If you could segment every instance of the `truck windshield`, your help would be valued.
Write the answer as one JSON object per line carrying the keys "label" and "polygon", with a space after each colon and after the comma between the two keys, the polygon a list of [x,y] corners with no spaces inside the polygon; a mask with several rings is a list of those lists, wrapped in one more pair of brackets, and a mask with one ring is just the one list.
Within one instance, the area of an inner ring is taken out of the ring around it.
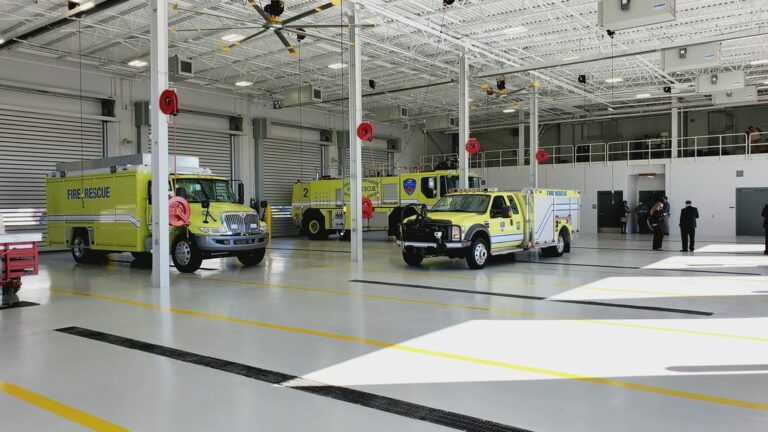
{"label": "truck windshield", "polygon": [[211,202],[226,202],[235,203],[236,199],[230,187],[229,181],[217,179],[189,178],[180,178],[176,180],[176,194],[185,198],[190,202],[198,203],[207,200]]}
{"label": "truck windshield", "polygon": [[[448,191],[454,190],[459,188],[459,176],[449,176],[447,179],[447,185]],[[477,188],[481,187],[480,182],[480,177],[468,176],[469,188]]]}
{"label": "truck windshield", "polygon": [[432,208],[429,212],[458,212],[481,213],[485,213],[487,209],[490,198],[486,195],[459,194],[461,195],[447,195],[440,199]]}

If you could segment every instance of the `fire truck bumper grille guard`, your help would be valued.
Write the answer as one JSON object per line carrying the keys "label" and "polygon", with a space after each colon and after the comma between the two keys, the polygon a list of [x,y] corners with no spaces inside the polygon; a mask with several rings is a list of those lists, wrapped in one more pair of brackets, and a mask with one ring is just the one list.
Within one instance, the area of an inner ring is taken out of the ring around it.
{"label": "fire truck bumper grille guard", "polygon": [[459,241],[450,241],[452,225],[448,222],[436,222],[421,223],[415,222],[405,224],[401,243],[399,244],[403,247],[432,248],[440,249],[445,248],[461,248],[465,247],[465,242]]}
{"label": "fire truck bumper grille guard", "polygon": [[258,249],[266,247],[267,237],[267,233],[263,233],[255,235],[234,235],[212,236],[203,236],[199,235],[195,237],[197,245],[201,250],[215,252],[232,252]]}
{"label": "fire truck bumper grille guard", "polygon": [[240,235],[260,233],[260,226],[258,214],[254,213],[233,213],[221,213],[220,218],[225,228],[232,234]]}

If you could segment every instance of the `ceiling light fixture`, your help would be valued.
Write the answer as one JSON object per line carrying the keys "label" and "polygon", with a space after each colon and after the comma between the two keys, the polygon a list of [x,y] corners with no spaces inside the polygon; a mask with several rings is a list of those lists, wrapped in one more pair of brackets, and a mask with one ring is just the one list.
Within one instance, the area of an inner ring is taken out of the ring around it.
{"label": "ceiling light fixture", "polygon": [[138,60],[133,60],[129,62],[128,63],[129,66],[136,67],[144,67],[148,65],[149,64],[145,61],[141,60],[136,59]]}
{"label": "ceiling light fixture", "polygon": [[228,42],[236,42],[241,40],[245,37],[243,35],[235,34],[230,34],[222,37],[221,39]]}
{"label": "ceiling light fixture", "polygon": [[758,60],[752,61],[751,60],[750,65],[761,65],[768,64],[768,59],[764,59],[762,60]]}
{"label": "ceiling light fixture", "polygon": [[91,1],[88,1],[90,2],[80,4],[79,9],[80,11],[84,11],[92,8],[96,5]]}
{"label": "ceiling light fixture", "polygon": [[561,59],[564,61],[571,61],[576,60],[580,58],[580,56],[570,56],[572,57],[568,57]]}
{"label": "ceiling light fixture", "polygon": [[519,27],[513,27],[505,30],[505,33],[509,35],[513,35],[527,32],[528,28],[521,26],[517,26]]}
{"label": "ceiling light fixture", "polygon": [[651,96],[651,94],[649,93],[643,93],[639,94],[636,94],[635,97],[639,99],[650,98]]}
{"label": "ceiling light fixture", "polygon": [[607,83],[616,83],[624,81],[623,78],[619,77],[612,77],[614,78],[609,78],[604,81]]}
{"label": "ceiling light fixture", "polygon": [[513,108],[507,108],[509,109],[505,109],[501,112],[506,113],[512,113],[517,111]]}
{"label": "ceiling light fixture", "polygon": [[0,39],[0,44],[1,46],[4,42],[5,44],[5,39],[1,38]]}
{"label": "ceiling light fixture", "polygon": [[334,69],[339,69],[347,67],[347,64],[339,63],[336,63],[328,65],[329,68]]}
{"label": "ceiling light fixture", "polygon": [[241,87],[245,87],[253,85],[253,82],[247,81],[239,81],[235,83],[236,86]]}

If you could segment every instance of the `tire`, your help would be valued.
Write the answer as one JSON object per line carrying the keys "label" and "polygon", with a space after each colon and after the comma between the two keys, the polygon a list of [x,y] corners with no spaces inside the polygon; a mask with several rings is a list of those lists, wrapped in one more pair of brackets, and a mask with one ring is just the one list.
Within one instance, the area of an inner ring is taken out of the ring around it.
{"label": "tire", "polygon": [[562,230],[558,235],[556,245],[542,249],[542,255],[546,257],[561,257],[565,252],[567,248],[567,243],[564,236]]}
{"label": "tire", "polygon": [[237,253],[236,257],[243,266],[248,267],[258,265],[262,261],[265,256],[266,248],[260,248],[249,251]]}
{"label": "tire", "polygon": [[194,241],[194,239],[186,236],[177,236],[172,243],[171,254],[172,260],[177,270],[183,273],[193,273],[200,268],[203,258],[202,253],[197,247]]}
{"label": "tire", "polygon": [[484,237],[478,236],[473,239],[470,247],[467,253],[466,260],[469,268],[474,270],[481,269],[485,267],[491,254],[488,242]]}
{"label": "tire", "polygon": [[84,230],[77,230],[73,236],[71,251],[73,259],[78,263],[83,264],[98,264],[103,263],[106,257],[106,253],[90,249],[88,236]]}
{"label": "tire", "polygon": [[312,240],[326,240],[330,233],[324,228],[325,224],[325,218],[319,211],[310,211],[305,213],[303,220],[303,232]]}
{"label": "tire", "polygon": [[423,253],[419,250],[412,247],[407,247],[402,253],[403,258],[405,262],[408,266],[415,267],[420,266],[424,258]]}

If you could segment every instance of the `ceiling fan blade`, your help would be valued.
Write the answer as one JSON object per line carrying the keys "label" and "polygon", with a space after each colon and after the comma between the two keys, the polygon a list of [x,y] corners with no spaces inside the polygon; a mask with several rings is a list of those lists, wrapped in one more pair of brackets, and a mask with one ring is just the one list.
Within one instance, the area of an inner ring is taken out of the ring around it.
{"label": "ceiling fan blade", "polygon": [[342,0],[331,0],[330,2],[319,6],[289,18],[283,21],[283,24],[287,24],[323,11],[332,7],[340,6]]}
{"label": "ceiling fan blade", "polygon": [[327,24],[309,24],[305,25],[299,24],[295,24],[293,25],[284,25],[284,28],[348,28],[352,27],[363,28],[373,28],[378,26],[375,24]]}
{"label": "ceiling fan blade", "polygon": [[246,42],[255,38],[267,32],[268,30],[269,29],[265,29],[260,31],[242,39],[241,40],[228,45],[222,45],[222,50],[224,51],[228,51],[232,48],[236,46],[240,45],[244,42]]}
{"label": "ceiling fan blade", "polygon": [[282,33],[282,32],[278,30],[274,32],[280,40],[288,51],[291,56],[298,56],[298,52],[295,50],[293,46]]}
{"label": "ceiling fan blade", "polygon": [[253,1],[247,3],[254,8],[257,12],[266,22],[271,23],[272,21],[267,13],[259,6],[257,2]]}
{"label": "ceiling fan blade", "polygon": [[[282,31],[291,32],[289,33],[304,35],[311,38],[331,42],[337,44],[341,41],[330,37],[327,37],[292,28],[283,28]],[[343,42],[344,44],[352,46],[352,44],[348,42]]]}
{"label": "ceiling fan blade", "polygon": [[212,31],[234,30],[247,29],[263,29],[265,26],[239,26],[237,27],[229,27],[207,28],[181,29],[174,28],[172,31],[175,32],[189,32]]}

